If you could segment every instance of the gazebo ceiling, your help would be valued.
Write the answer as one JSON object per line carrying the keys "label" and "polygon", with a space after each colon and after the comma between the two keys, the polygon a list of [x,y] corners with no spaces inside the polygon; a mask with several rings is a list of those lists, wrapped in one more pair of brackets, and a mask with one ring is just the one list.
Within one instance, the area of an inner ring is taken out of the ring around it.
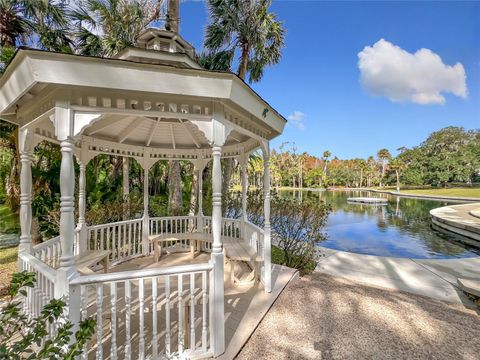
{"label": "gazebo ceiling", "polygon": [[[193,124],[189,120],[175,119],[168,119],[156,117],[137,116],[106,115],[85,130],[84,135],[103,140],[115,142],[122,144],[169,149],[201,149],[211,147],[204,134]],[[250,138],[234,130],[230,134],[225,145],[232,145],[245,142]]]}

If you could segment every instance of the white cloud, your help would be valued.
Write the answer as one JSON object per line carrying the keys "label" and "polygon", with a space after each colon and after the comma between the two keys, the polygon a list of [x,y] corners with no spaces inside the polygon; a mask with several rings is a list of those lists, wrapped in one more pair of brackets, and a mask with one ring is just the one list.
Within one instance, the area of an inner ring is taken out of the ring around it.
{"label": "white cloud", "polygon": [[293,124],[296,127],[301,130],[304,130],[305,128],[303,121],[306,115],[302,112],[297,110],[288,116],[288,119],[292,125]]}
{"label": "white cloud", "polygon": [[465,69],[460,62],[452,66],[444,64],[440,56],[428,49],[423,48],[412,54],[385,40],[381,39],[372,46],[366,46],[358,55],[358,65],[361,74],[360,79],[362,86],[371,94],[377,96],[384,96],[395,102],[409,101],[419,104],[445,104],[445,98],[442,93],[451,93],[462,98],[466,98],[467,92]]}

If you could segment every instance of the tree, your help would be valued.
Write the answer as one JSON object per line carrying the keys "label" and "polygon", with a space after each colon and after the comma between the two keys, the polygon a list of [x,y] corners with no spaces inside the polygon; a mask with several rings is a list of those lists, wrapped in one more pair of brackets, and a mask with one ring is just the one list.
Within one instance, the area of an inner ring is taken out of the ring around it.
{"label": "tree", "polygon": [[281,51],[284,46],[285,29],[275,14],[268,11],[271,4],[271,0],[209,0],[208,5],[210,16],[210,23],[206,28],[205,47],[213,53],[222,52],[226,55],[231,55],[230,64],[237,49],[240,53],[239,62],[237,73],[241,79],[245,79],[248,73],[250,82],[256,82],[261,79],[266,66],[277,64],[281,58]]}
{"label": "tree", "polygon": [[171,216],[175,216],[182,215],[183,208],[181,182],[181,173],[180,162],[177,160],[172,160],[169,164],[168,183],[169,193],[168,214]]}
{"label": "tree", "polygon": [[382,168],[381,169],[381,173],[380,186],[382,186],[382,181],[385,176],[386,164],[387,160],[391,159],[391,155],[388,149],[382,148],[384,149],[381,149],[377,152],[377,156],[381,163]]}
{"label": "tree", "polygon": [[72,42],[68,35],[69,29],[69,22],[67,2],[63,1],[49,0],[22,0],[23,11],[33,24],[34,41],[36,41],[38,47],[46,50],[62,52],[72,52]]}
{"label": "tree", "polygon": [[406,165],[398,156],[390,161],[390,169],[394,171],[395,171],[396,177],[396,191],[400,193],[400,177],[403,170],[405,169]]}
{"label": "tree", "polygon": [[68,52],[72,52],[71,45],[72,43],[68,35],[69,22],[66,3],[63,1],[47,0],[0,0],[0,75],[13,57],[16,46],[26,44],[33,45],[39,48],[53,51]]}
{"label": "tree", "polygon": [[20,1],[8,0],[0,0],[0,45],[2,48],[6,46],[13,48],[17,45],[18,40],[27,36],[33,28],[33,25],[29,19],[25,17],[23,10],[22,4]]}
{"label": "tree", "polygon": [[360,173],[359,176],[359,187],[362,187],[363,185],[363,180],[365,171],[367,167],[367,164],[365,160],[363,159],[356,159],[355,162],[358,169]]}
{"label": "tree", "polygon": [[[261,79],[266,66],[277,64],[281,58],[281,51],[284,45],[285,30],[275,14],[268,11],[271,4],[271,0],[209,0],[208,5],[210,16],[210,23],[207,27],[204,45],[208,51],[199,57],[199,62],[204,68],[212,70],[229,70],[232,65],[236,50],[240,51],[239,65],[236,74],[244,81],[249,72],[249,82],[256,82]],[[222,191],[224,197],[229,188],[234,163],[233,159],[229,158],[225,162]]]}
{"label": "tree", "polygon": [[111,57],[127,47],[134,45],[139,34],[153,22],[160,19],[163,0],[134,0],[130,1],[116,0],[81,0],[78,6],[72,13],[72,17],[75,24],[75,44],[78,52],[83,55]]}
{"label": "tree", "polygon": [[327,173],[327,171],[328,161],[331,156],[331,152],[327,150],[326,150],[323,152],[322,159],[324,162],[324,171],[323,169],[325,176]]}

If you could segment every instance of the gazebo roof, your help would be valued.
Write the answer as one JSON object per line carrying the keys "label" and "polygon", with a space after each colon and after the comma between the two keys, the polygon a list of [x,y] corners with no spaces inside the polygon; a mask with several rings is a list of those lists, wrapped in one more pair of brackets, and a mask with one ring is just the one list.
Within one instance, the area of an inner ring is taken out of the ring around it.
{"label": "gazebo roof", "polygon": [[221,116],[231,129],[224,147],[243,147],[245,152],[257,147],[262,139],[269,140],[279,135],[283,130],[286,120],[247,85],[233,73],[206,70],[186,67],[181,63],[185,60],[195,64],[186,53],[166,53],[179,61],[170,64],[158,62],[165,54],[151,50],[134,48],[126,50],[115,59],[83,56],[27,49],[20,49],[0,79],[0,118],[21,125],[35,124],[35,133],[53,139],[52,109],[59,100],[68,101],[73,111],[84,113],[94,112],[102,115],[92,123],[81,132],[90,142],[94,139],[132,146],[149,147],[177,151],[189,149],[197,151],[210,146],[202,131],[202,123],[212,119],[215,111],[222,112]]}

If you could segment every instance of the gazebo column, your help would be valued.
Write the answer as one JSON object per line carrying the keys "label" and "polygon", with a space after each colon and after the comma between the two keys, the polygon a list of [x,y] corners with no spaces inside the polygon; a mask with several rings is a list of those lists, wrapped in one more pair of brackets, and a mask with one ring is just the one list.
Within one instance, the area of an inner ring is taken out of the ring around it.
{"label": "gazebo column", "polygon": [[264,236],[264,278],[265,292],[271,292],[271,272],[272,268],[271,263],[271,235],[270,212],[270,156],[269,143],[267,140],[262,147],[264,166]]}
{"label": "gazebo column", "polygon": [[79,238],[78,249],[79,253],[83,253],[88,250],[87,237],[87,232],[85,215],[86,205],[86,180],[85,175],[86,169],[86,165],[83,161],[79,161],[79,183],[78,206],[78,223],[77,228],[79,232]]}
{"label": "gazebo column", "polygon": [[149,172],[150,166],[148,157],[150,156],[147,152],[145,155],[146,159],[142,162],[142,166],[144,171],[144,200],[143,198],[144,209],[142,227],[142,251],[143,255],[149,255],[149,231],[150,233],[149,227],[150,223],[149,222]]}
{"label": "gazebo column", "polygon": [[19,142],[21,167],[20,178],[20,223],[21,231],[19,249],[19,253],[32,253],[32,238],[31,234],[32,216],[32,180],[31,165],[33,157],[33,152],[32,135],[30,130],[25,128],[26,129],[19,129]]}
{"label": "gazebo column", "polygon": [[62,254],[60,258],[60,268],[66,269],[70,269],[74,267],[73,250],[75,226],[74,209],[74,181],[75,177],[73,160],[74,142],[70,137],[66,139],[62,140],[60,145],[62,158],[60,172],[60,189],[61,193],[60,202],[60,239],[62,251]]}
{"label": "gazebo column", "polygon": [[198,179],[197,183],[198,187],[197,196],[197,230],[203,232],[204,223],[203,222],[203,215],[204,217],[203,210],[203,175],[206,164],[205,160],[197,160],[196,165],[196,171],[198,171]]}
{"label": "gazebo column", "polygon": [[225,345],[224,316],[224,255],[221,237],[222,215],[222,191],[221,154],[221,146],[214,144],[212,150],[213,165],[212,170],[212,232],[213,240],[211,256],[211,262],[214,266],[211,282],[213,290],[211,293],[211,301],[213,305],[213,310],[211,314],[210,324],[211,336],[211,343],[214,353],[214,357],[224,353]]}
{"label": "gazebo column", "polygon": [[227,138],[232,130],[231,126],[226,126],[223,121],[225,120],[225,111],[222,104],[214,103],[213,116],[211,121],[192,121],[204,134],[212,146],[212,237],[213,239],[210,263],[214,266],[210,276],[210,287],[209,302],[212,310],[209,315],[210,319],[209,323],[210,329],[210,344],[214,357],[221,355],[225,350],[224,278],[224,254],[221,236],[222,224],[222,184],[221,161],[222,147],[225,143]]}

